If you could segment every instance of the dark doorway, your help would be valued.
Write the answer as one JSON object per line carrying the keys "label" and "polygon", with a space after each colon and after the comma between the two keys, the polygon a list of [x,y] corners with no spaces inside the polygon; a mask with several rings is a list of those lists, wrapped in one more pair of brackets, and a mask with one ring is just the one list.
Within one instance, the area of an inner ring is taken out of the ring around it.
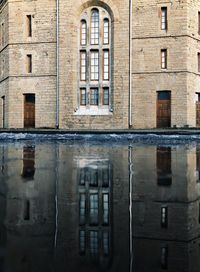
{"label": "dark doorway", "polygon": [[157,126],[158,128],[162,128],[171,127],[171,92],[169,91],[159,91],[157,95]]}
{"label": "dark doorway", "polygon": [[34,128],[35,126],[35,94],[25,94],[24,97],[24,127],[27,128]]}

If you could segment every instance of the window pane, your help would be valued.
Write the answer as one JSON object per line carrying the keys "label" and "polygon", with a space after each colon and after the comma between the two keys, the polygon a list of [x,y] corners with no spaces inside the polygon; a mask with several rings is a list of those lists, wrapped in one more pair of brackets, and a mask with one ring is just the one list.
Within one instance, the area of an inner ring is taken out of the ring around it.
{"label": "window pane", "polygon": [[83,45],[83,46],[87,44],[87,25],[85,20],[82,20],[81,23],[81,45]]}
{"label": "window pane", "polygon": [[103,91],[103,105],[109,105],[109,88],[104,88]]}
{"label": "window pane", "polygon": [[94,45],[98,45],[99,43],[99,11],[95,9],[96,10],[92,10],[91,21],[91,44]]}
{"label": "window pane", "polygon": [[81,68],[80,66],[81,69],[80,74],[82,82],[83,81],[87,80],[86,79],[86,53],[85,51],[81,51],[81,60],[80,58],[81,66],[80,64]]}
{"label": "window pane", "polygon": [[105,44],[109,44],[109,20],[108,19],[104,19],[104,32],[103,43]]}
{"label": "window pane", "polygon": [[166,69],[167,67],[167,51],[168,50],[165,49],[161,50],[161,67],[162,69]]}
{"label": "window pane", "polygon": [[81,105],[85,106],[86,104],[86,89],[81,89],[80,92],[80,105]]}
{"label": "window pane", "polygon": [[86,254],[85,253],[85,248],[86,244],[85,246],[85,239],[86,241],[85,237],[86,239],[85,235],[86,237],[85,232],[86,231],[82,230],[79,232],[79,249],[80,255]]}
{"label": "window pane", "polygon": [[109,254],[109,232],[105,232],[104,230],[103,235],[103,250],[104,256],[108,256]]}
{"label": "window pane", "polygon": [[98,89],[91,89],[90,92],[90,104],[93,105],[98,105],[99,101],[98,103],[99,99],[99,96]]}
{"label": "window pane", "polygon": [[91,80],[98,80],[99,78],[99,52],[97,51],[92,51],[91,54]]}
{"label": "window pane", "polygon": [[104,50],[103,53],[103,79],[105,80],[109,80],[109,52],[108,50]]}
{"label": "window pane", "polygon": [[166,30],[167,28],[167,7],[162,7],[161,10],[161,28],[162,30]]}

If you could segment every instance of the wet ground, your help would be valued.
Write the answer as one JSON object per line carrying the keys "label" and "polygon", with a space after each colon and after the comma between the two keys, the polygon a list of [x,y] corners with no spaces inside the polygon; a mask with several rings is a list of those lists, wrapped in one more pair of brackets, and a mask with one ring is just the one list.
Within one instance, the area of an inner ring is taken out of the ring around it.
{"label": "wet ground", "polygon": [[134,135],[130,134],[124,135],[53,135],[7,134],[0,134],[0,272],[43,272],[48,271],[64,272],[93,272],[97,271],[124,272],[156,272],[160,271],[179,272],[200,272],[200,136]]}

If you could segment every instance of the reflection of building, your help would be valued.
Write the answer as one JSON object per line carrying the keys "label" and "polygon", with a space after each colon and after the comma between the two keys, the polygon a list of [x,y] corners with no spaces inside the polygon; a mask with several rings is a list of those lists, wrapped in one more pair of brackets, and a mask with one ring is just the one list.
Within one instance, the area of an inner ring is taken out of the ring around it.
{"label": "reflection of building", "polygon": [[[127,151],[122,149],[111,150],[107,148],[91,147],[84,148],[84,153],[81,147],[70,147],[62,144],[48,145],[38,144],[34,145],[28,144],[14,146],[14,144],[6,145],[0,151],[0,162],[4,167],[3,175],[7,188],[4,201],[6,201],[4,222],[6,234],[6,240],[5,244],[6,254],[4,258],[5,268],[14,271],[26,272],[31,271],[50,271],[53,266],[58,272],[67,271],[83,271],[92,272],[99,271],[99,267],[106,271],[120,271],[129,269],[129,231],[128,192]],[[123,163],[119,160],[124,157]]]}
{"label": "reflection of building", "polygon": [[145,271],[151,272],[158,271],[167,270],[171,272],[182,272],[199,271],[200,267],[200,262],[198,257],[200,240],[199,241],[200,231],[199,217],[200,207],[200,190],[199,185],[196,180],[196,148],[176,147],[148,147],[137,147],[133,148],[133,162],[134,166],[133,189],[133,229],[134,263],[136,272]]}

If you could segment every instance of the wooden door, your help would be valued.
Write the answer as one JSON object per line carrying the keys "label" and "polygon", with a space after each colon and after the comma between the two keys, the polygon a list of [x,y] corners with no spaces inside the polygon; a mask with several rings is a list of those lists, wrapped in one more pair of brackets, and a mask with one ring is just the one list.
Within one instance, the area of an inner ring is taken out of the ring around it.
{"label": "wooden door", "polygon": [[35,126],[35,95],[33,94],[28,94],[24,95],[24,127],[27,128],[34,128]]}
{"label": "wooden door", "polygon": [[164,128],[171,127],[171,96],[170,92],[158,92],[157,107],[157,127],[160,128]]}
{"label": "wooden door", "polygon": [[196,127],[200,127],[200,103],[198,100],[196,103]]}

